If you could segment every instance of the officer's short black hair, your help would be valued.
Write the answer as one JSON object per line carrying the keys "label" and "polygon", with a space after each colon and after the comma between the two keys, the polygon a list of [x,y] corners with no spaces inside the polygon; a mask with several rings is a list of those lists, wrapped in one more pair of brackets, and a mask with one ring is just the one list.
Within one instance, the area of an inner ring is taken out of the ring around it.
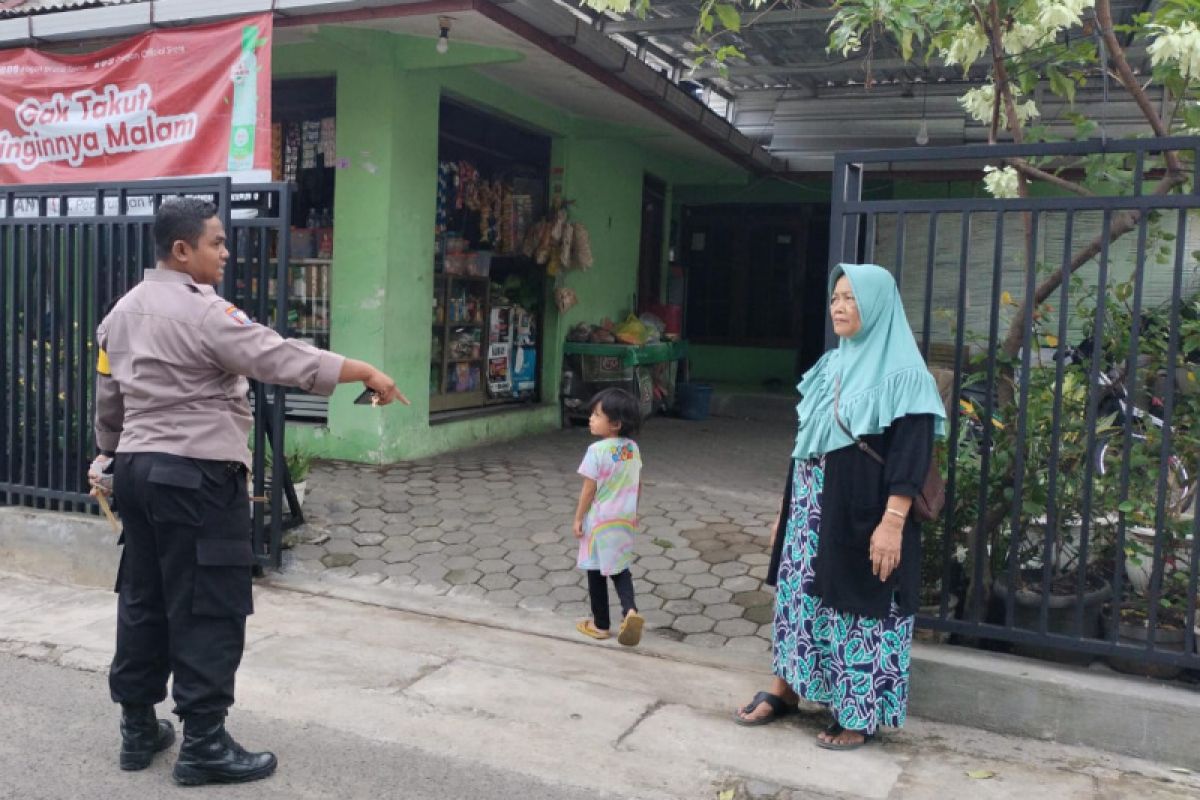
{"label": "officer's short black hair", "polygon": [[588,407],[589,413],[598,407],[609,420],[620,425],[619,435],[628,438],[635,438],[639,430],[641,421],[641,411],[639,402],[632,394],[623,389],[613,387],[601,390],[590,401]]}
{"label": "officer's short black hair", "polygon": [[214,204],[199,198],[174,196],[163,200],[156,214],[153,228],[156,258],[163,262],[170,258],[173,245],[176,241],[184,241],[194,247],[198,246],[200,236],[203,234],[207,221],[217,215],[217,209]]}

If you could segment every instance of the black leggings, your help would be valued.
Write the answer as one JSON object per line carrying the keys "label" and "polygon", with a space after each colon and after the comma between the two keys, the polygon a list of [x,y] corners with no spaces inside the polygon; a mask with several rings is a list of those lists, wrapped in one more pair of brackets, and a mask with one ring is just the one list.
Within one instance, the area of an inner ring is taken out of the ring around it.
{"label": "black leggings", "polygon": [[[588,586],[594,625],[601,630],[608,630],[610,626],[609,598],[605,578],[599,570],[587,570]],[[636,610],[632,576],[627,569],[619,573],[612,575],[611,579],[616,589],[621,604],[623,617],[632,610]]]}

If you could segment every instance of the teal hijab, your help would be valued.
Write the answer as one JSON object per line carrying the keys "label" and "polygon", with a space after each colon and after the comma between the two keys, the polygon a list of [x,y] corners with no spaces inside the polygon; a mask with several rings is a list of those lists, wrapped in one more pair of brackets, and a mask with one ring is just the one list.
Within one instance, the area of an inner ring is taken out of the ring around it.
{"label": "teal hijab", "polygon": [[895,420],[909,414],[935,414],[935,433],[944,436],[946,412],[934,380],[921,355],[905,315],[899,290],[891,274],[884,267],[868,264],[839,264],[829,275],[829,297],[840,277],[848,277],[862,322],[861,330],[851,338],[840,338],[837,348],[827,351],[803,377],[797,387],[802,397],[797,407],[799,422],[793,458],[808,459],[851,445],[853,440],[835,423],[833,408],[835,389],[840,379],[839,417],[857,437],[880,433]]}

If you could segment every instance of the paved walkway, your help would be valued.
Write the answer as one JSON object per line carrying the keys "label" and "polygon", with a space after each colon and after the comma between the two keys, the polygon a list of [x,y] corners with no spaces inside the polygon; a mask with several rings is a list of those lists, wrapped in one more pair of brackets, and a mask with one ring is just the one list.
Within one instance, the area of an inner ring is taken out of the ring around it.
{"label": "paved walkway", "polygon": [[[572,619],[589,616],[584,573],[575,568],[576,543],[570,526],[581,483],[575,471],[592,439],[584,428],[571,429],[384,468],[325,462],[312,469],[304,511],[309,523],[295,531],[296,544],[284,554],[286,572],[472,598],[494,605],[547,611]],[[652,634],[703,646],[768,651],[773,597],[762,585],[768,563],[768,526],[775,516],[794,432],[791,422],[720,419],[698,422],[653,417],[638,437],[644,460],[640,535],[633,569],[640,606]]]}

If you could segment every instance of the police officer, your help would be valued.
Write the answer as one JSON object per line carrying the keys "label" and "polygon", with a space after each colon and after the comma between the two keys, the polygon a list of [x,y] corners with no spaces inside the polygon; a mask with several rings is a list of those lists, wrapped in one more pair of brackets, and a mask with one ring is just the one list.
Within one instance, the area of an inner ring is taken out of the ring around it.
{"label": "police officer", "polygon": [[252,553],[246,475],[251,460],[246,441],[252,424],[246,377],[329,396],[338,383],[362,381],[380,404],[408,401],[389,377],[370,365],[286,338],[252,320],[214,292],[228,257],[225,232],[213,205],[199,199],[173,198],[164,201],[153,222],[157,265],[115,305],[96,330],[99,350],[95,429],[99,455],[88,472],[95,492],[115,492],[122,510],[124,548],[117,580],[119,599],[116,649],[109,680],[112,699],[122,705],[120,768],[141,770],[175,740],[171,722],[156,719],[153,705],[165,699],[168,675],[173,675],[174,711],[183,721],[183,740],[172,777],[180,784],[251,781],[271,775],[278,763],[274,754],[248,752],[227,734],[223,721],[234,700],[234,677],[243,652],[246,616],[252,612]]}

